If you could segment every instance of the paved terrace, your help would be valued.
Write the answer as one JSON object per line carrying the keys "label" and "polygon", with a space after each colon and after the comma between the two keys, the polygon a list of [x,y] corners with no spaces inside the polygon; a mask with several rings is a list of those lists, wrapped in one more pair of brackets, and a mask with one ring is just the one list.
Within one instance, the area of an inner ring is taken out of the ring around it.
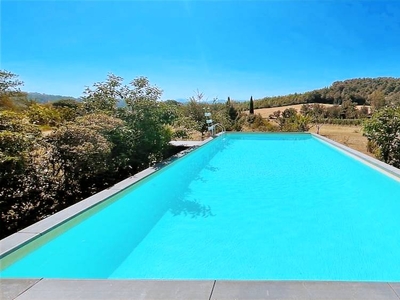
{"label": "paved terrace", "polygon": [[[279,300],[288,299],[308,300],[315,299],[353,300],[364,299],[374,300],[379,299],[400,300],[400,282],[395,283],[383,282],[340,282],[306,281],[234,281],[216,280],[190,281],[168,280],[69,280],[47,279],[0,279],[0,300],[13,299],[23,300],[32,299],[58,299],[110,299],[183,299],[191,300],[202,299],[207,300],[240,299],[244,300],[271,299]],[[0,258],[33,239],[44,234],[53,228],[71,219],[76,215],[104,201],[113,195],[154,172],[163,165],[147,169],[111,187],[22,230],[0,241]],[[366,161],[376,167],[382,168],[393,176],[400,177],[400,170],[385,164],[377,160],[328,139],[318,136],[323,140],[336,146]],[[210,140],[195,143],[184,141],[177,144],[191,147],[200,145]],[[182,156],[183,152],[174,158]]]}
{"label": "paved terrace", "polygon": [[323,300],[333,299],[338,300],[379,299],[400,300],[400,283],[369,283],[345,282],[285,281],[222,281],[218,280],[192,281],[110,280],[63,280],[37,279],[35,280],[2,280],[0,287],[2,300],[14,299],[21,300],[35,299],[40,300],[55,299],[59,300],[68,299],[72,300],[85,299],[105,299],[109,300],[134,299],[155,299],[212,300],[238,299],[242,300],[273,299],[277,300],[296,299],[302,300],[315,299]]}

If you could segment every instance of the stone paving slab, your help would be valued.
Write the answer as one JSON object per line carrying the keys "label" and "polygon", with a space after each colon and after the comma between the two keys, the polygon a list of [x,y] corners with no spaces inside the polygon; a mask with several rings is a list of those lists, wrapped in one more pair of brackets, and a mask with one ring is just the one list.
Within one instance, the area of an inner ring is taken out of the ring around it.
{"label": "stone paving slab", "polygon": [[263,299],[280,300],[362,300],[398,300],[400,299],[389,283],[371,283],[349,282],[329,282],[307,281],[216,281],[215,287],[210,299],[215,300],[226,300],[230,299],[243,300],[259,300]]}
{"label": "stone paving slab", "polygon": [[41,279],[4,279],[0,280],[0,299],[3,300],[11,300],[16,298],[21,294],[27,290],[39,281]]}
{"label": "stone paving slab", "polygon": [[263,299],[276,300],[357,300],[361,299],[376,300],[400,300],[400,283],[346,282],[298,281],[243,281],[205,280],[199,281],[191,280],[80,280],[34,279],[30,280],[8,279],[2,279],[0,283],[1,299],[9,300],[14,299],[19,300],[74,299],[136,299],[153,300],[164,299],[179,300],[183,299],[194,300],[224,300],[228,299],[245,300],[259,300]]}
{"label": "stone paving slab", "polygon": [[325,282],[305,281],[303,283],[310,295],[309,299],[334,300],[340,299],[347,300],[369,299],[372,300],[399,300],[399,298],[388,283],[380,282],[373,283],[367,282]]}
{"label": "stone paving slab", "polygon": [[398,283],[389,283],[389,284],[393,290],[399,298],[400,300],[400,282]]}
{"label": "stone paving slab", "polygon": [[1,299],[9,300],[14,299],[20,300],[51,299],[61,300],[66,299],[70,300],[81,299],[164,299],[223,300],[227,299],[250,300],[272,299],[277,300],[356,300],[360,299],[393,300],[400,300],[400,283],[370,282],[334,282],[312,281],[260,281],[194,280],[69,280],[47,279],[1,279],[0,283]]}
{"label": "stone paving slab", "polygon": [[163,281],[141,280],[58,280],[44,279],[16,298],[18,300],[44,300],[51,299],[62,300],[66,299],[71,300],[91,299],[118,300],[126,299],[161,300],[173,299],[180,300],[209,300],[214,281]]}
{"label": "stone paving slab", "polygon": [[252,300],[271,299],[275,300],[286,299],[308,299],[309,295],[301,282],[290,282],[268,281],[216,281],[213,293],[210,299],[215,300],[229,300],[233,299],[240,300]]}

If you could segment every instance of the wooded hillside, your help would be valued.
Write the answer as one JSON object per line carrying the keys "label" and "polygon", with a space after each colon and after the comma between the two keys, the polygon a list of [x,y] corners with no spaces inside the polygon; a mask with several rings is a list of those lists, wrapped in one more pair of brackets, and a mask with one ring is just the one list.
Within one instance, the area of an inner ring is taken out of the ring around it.
{"label": "wooded hillside", "polygon": [[341,104],[345,101],[349,101],[357,103],[359,105],[363,105],[382,106],[383,103],[389,104],[400,103],[400,78],[384,77],[378,78],[369,78],[351,79],[343,81],[336,81],[329,87],[315,90],[308,92],[291,94],[283,96],[267,97],[254,101],[254,108],[264,108],[281,106],[297,104],[314,103]]}
{"label": "wooded hillside", "polygon": [[27,93],[27,97],[29,100],[33,100],[39,103],[43,103],[54,102],[60,100],[66,100],[68,99],[77,100],[79,99],[69,96],[53,95],[49,94],[33,92],[29,92]]}

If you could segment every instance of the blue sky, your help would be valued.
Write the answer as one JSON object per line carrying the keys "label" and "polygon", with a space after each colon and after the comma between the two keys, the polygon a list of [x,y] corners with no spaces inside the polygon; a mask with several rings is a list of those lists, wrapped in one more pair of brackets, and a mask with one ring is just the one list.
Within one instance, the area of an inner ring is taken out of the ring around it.
{"label": "blue sky", "polygon": [[305,91],[328,86],[334,81],[352,78],[385,76],[400,77],[400,1],[311,1],[266,1],[58,1],[2,0],[0,4],[1,12],[1,68],[18,74],[25,83],[24,90],[61,95],[81,96],[85,87],[106,79],[107,74],[111,72],[124,78],[127,82],[139,76],[146,76],[154,84],[164,90],[163,99],[189,98],[198,90],[208,98],[245,100],[252,96],[256,98]]}

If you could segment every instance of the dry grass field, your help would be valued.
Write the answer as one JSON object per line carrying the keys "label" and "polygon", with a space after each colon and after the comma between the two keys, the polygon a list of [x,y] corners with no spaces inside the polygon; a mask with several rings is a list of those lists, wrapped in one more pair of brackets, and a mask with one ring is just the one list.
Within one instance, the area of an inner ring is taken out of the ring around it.
{"label": "dry grass field", "polygon": [[[303,104],[299,104],[297,105],[291,105],[282,107],[264,108],[260,109],[256,109],[253,111],[257,114],[262,114],[260,115],[264,118],[269,118],[270,115],[274,113],[273,112],[280,110],[281,112],[285,110],[286,109],[293,108],[300,112],[300,110]],[[332,106],[330,105],[323,105],[326,106]]]}
{"label": "dry grass field", "polygon": [[[361,126],[351,126],[339,125],[325,124],[320,127],[320,135],[328,138],[368,155],[373,156],[373,154],[367,152],[367,138],[362,134],[362,130]],[[312,127],[309,131],[310,132],[316,133],[316,128]]]}
{"label": "dry grass field", "polygon": [[[293,105],[278,107],[269,108],[255,109],[255,113],[262,114],[260,115],[264,118],[269,118],[270,115],[274,112],[279,110],[282,112],[286,109],[293,108],[300,112],[300,110],[303,104],[296,104],[298,105]],[[333,104],[319,104],[326,107],[329,107],[334,106]],[[357,106],[358,110],[359,109],[364,106],[359,105],[361,106]],[[367,107],[370,109],[368,105]]]}
{"label": "dry grass field", "polygon": [[[328,138],[352,148],[368,155],[373,156],[372,154],[367,151],[367,139],[362,133],[362,127],[360,126],[335,125],[329,124],[325,124],[320,127],[320,135],[324,136]],[[257,109],[256,108],[255,113],[259,113],[263,118],[267,118],[274,112],[278,110],[282,111],[288,108],[293,108],[300,112],[301,104],[295,105],[280,107]],[[315,127],[313,127],[308,131],[315,133],[317,131]],[[325,106],[331,106],[333,105],[327,104],[322,104]]]}

